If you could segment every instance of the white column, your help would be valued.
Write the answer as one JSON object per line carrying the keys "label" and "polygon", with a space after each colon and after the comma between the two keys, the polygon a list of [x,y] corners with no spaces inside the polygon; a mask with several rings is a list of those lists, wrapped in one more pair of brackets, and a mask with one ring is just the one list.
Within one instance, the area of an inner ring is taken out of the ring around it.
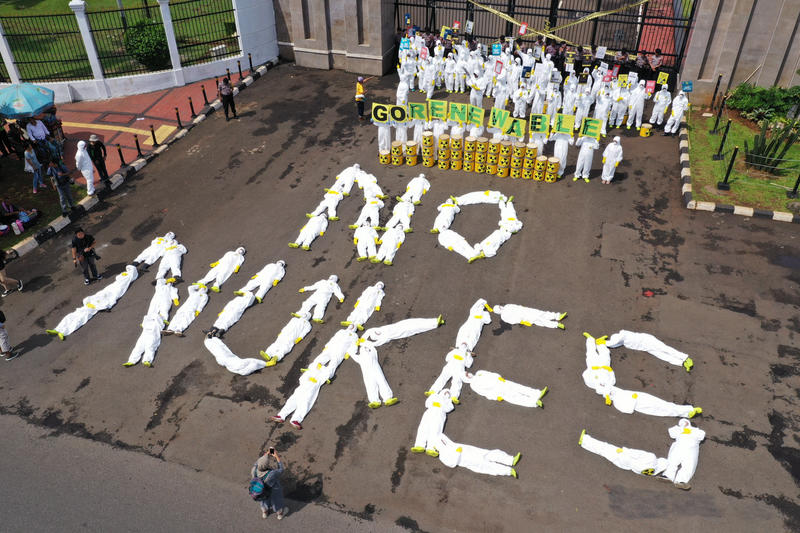
{"label": "white column", "polygon": [[173,72],[175,83],[177,85],[185,85],[182,67],[170,11],[169,6],[169,0],[157,0],[160,8],[163,23],[169,51]]}
{"label": "white column", "polygon": [[14,61],[13,55],[9,46],[2,27],[0,23],[0,54],[5,65],[12,83],[16,84],[20,83],[20,77],[18,69]]}
{"label": "white column", "polygon": [[104,80],[104,75],[102,66],[99,59],[86,12],[86,4],[84,0],[71,0],[69,6],[74,12],[94,78],[97,86],[98,94],[107,98],[110,94]]}

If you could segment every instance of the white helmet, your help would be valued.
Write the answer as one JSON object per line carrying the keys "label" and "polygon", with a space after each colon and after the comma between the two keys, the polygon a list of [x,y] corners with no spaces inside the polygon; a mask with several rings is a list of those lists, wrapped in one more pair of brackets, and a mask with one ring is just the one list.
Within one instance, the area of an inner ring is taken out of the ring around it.
{"label": "white helmet", "polygon": [[175,233],[170,231],[165,234],[165,239],[171,240],[175,238]]}
{"label": "white helmet", "polygon": [[661,90],[665,90],[667,91],[669,90],[667,85],[666,84],[662,84],[661,89]]}
{"label": "white helmet", "polygon": [[639,86],[643,87],[645,86],[645,82],[644,80],[640,80],[639,82]]}
{"label": "white helmet", "polygon": [[246,251],[244,247],[238,247],[235,252],[241,255],[245,255]]}
{"label": "white helmet", "polygon": [[620,138],[619,136],[615,136],[613,139],[613,143],[614,142],[618,144],[620,143]]}
{"label": "white helmet", "polygon": [[278,260],[277,263],[279,265],[282,267],[285,267],[286,264],[284,260]]}
{"label": "white helmet", "polygon": [[681,418],[678,423],[678,426],[681,427],[685,428],[691,426],[691,424],[689,420],[685,418]]}
{"label": "white helmet", "polygon": [[336,282],[338,282],[338,276],[334,274],[334,275],[329,276],[328,280],[335,283]]}
{"label": "white helmet", "polygon": [[678,94],[678,96],[685,96],[685,94],[683,90],[680,90]]}
{"label": "white helmet", "polygon": [[381,289],[383,289],[385,286],[383,282],[380,281],[376,283],[376,288]]}

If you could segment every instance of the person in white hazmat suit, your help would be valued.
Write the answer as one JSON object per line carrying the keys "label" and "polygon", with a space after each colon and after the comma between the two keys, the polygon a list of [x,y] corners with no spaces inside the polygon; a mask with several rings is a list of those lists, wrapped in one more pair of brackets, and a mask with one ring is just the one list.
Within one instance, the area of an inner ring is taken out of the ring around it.
{"label": "person in white hazmat suit", "polygon": [[389,151],[391,147],[391,122],[376,122],[373,118],[372,120],[373,124],[378,127],[378,151]]}
{"label": "person in white hazmat suit", "polygon": [[629,130],[635,121],[637,129],[641,128],[645,101],[650,99],[650,94],[646,92],[645,81],[641,80],[635,88],[631,91],[629,99],[629,110],[627,123],[627,127]]}
{"label": "person in white hazmat suit", "polygon": [[521,87],[513,91],[511,98],[514,103],[514,109],[512,115],[513,117],[524,118],[527,116],[527,106],[530,94],[528,90],[523,87]]}
{"label": "person in white hazmat suit", "polygon": [[505,199],[506,197],[501,192],[493,190],[487,190],[483,191],[476,191],[464,194],[453,199],[460,206],[479,204],[496,204]]}
{"label": "person in white hazmat suit", "polygon": [[65,337],[69,335],[87,323],[99,310],[90,302],[90,298],[88,297],[83,299],[83,305],[66,315],[62,319],[55,328],[46,330],[46,333],[57,336],[63,341]]}
{"label": "person in white hazmat suit", "polygon": [[369,342],[362,342],[357,351],[351,354],[352,359],[360,366],[368,400],[368,407],[373,409],[378,408],[382,405],[390,406],[395,404],[399,401],[394,395],[392,390],[387,381],[378,360],[378,354],[374,345]]}
{"label": "person in white hazmat suit", "polygon": [[607,342],[608,348],[615,348],[620,346],[624,346],[629,349],[648,352],[650,354],[670,364],[678,366],[683,366],[688,373],[693,368],[693,361],[687,354],[667,345],[652,335],[645,333],[640,333],[623,330],[620,331],[610,336]]}
{"label": "person in white hazmat suit", "polygon": [[669,402],[647,393],[622,389],[612,385],[605,394],[605,401],[607,405],[612,405],[620,412],[630,414],[637,412],[653,416],[672,417],[681,417],[692,418],[698,414],[702,413],[702,408],[689,405],[681,405]]}
{"label": "person in white hazmat suit", "polygon": [[449,381],[449,396],[453,404],[460,404],[459,398],[467,369],[471,367],[474,361],[473,355],[465,343],[461,343],[457,348],[453,348],[446,354],[445,363],[439,375],[429,389],[424,394],[428,396],[438,393],[443,390]]}
{"label": "person in white hazmat suit", "polygon": [[450,251],[454,251],[469,261],[477,255],[474,248],[466,240],[463,236],[449,229],[444,229],[439,232],[438,237],[438,244]]}
{"label": "person in white hazmat suit", "polygon": [[319,394],[320,389],[333,375],[336,368],[332,365],[312,365],[300,376],[299,383],[278,414],[271,417],[271,421],[281,423],[291,414],[290,424],[298,430],[302,429],[302,422],[314,404]]}
{"label": "person in white hazmat suit", "polygon": [[235,297],[226,304],[223,309],[218,315],[214,323],[208,332],[208,334],[214,337],[220,337],[238,321],[246,310],[255,303],[255,296],[250,292],[242,292],[242,294]]}
{"label": "person in white hazmat suit", "polygon": [[349,226],[352,229],[356,229],[361,226],[368,226],[374,228],[379,228],[380,209],[384,207],[384,202],[374,197],[367,199],[355,223]]}
{"label": "person in white hazmat suit", "polygon": [[87,195],[91,196],[95,194],[94,177],[94,171],[93,164],[86,148],[86,142],[81,140],[77,145],[77,150],[75,156],[76,167],[85,179],[87,188]]}
{"label": "person in white hazmat suit", "polygon": [[453,221],[456,214],[460,212],[460,208],[453,200],[440,204],[437,208],[438,213],[436,217],[432,228],[429,232],[436,234],[449,228]]}
{"label": "person in white hazmat suit", "polygon": [[147,271],[149,267],[161,258],[164,254],[166,247],[173,245],[175,236],[173,232],[168,232],[162,237],[155,237],[148,246],[133,260],[131,264],[136,267],[143,263],[143,270]]}
{"label": "person in white hazmat suit", "polygon": [[529,135],[529,143],[533,143],[536,147],[536,154],[543,154],[544,146],[548,138],[547,134],[543,133],[535,133],[531,132]]}
{"label": "person in white hazmat suit", "polygon": [[[444,134],[447,126],[447,122],[437,119],[432,121],[432,131],[434,138],[434,147],[438,146],[440,135]],[[438,161],[438,150],[434,150],[434,155]]]}
{"label": "person in white hazmat suit", "polygon": [[517,479],[517,474],[514,468],[521,457],[521,452],[513,456],[499,449],[490,450],[454,442],[441,432],[435,441],[434,447],[438,452],[438,458],[446,466],[450,468],[460,466],[477,473],[498,476],[511,476]]}
{"label": "person in white hazmat suit", "polygon": [[500,209],[500,220],[498,224],[502,228],[512,233],[516,233],[523,228],[523,224],[517,217],[516,211],[513,202],[513,196],[508,198],[502,199],[497,203]]}
{"label": "person in white hazmat suit", "polygon": [[471,263],[481,258],[494,257],[499,249],[499,247],[512,237],[513,233],[502,227],[495,230],[480,242],[474,245],[474,250],[477,254],[467,261]]}
{"label": "person in white hazmat suit", "polygon": [[411,203],[414,205],[419,205],[423,196],[430,190],[431,186],[430,182],[426,179],[425,174],[420,173],[417,177],[412,178],[409,182],[404,193],[398,200]]}
{"label": "person in white hazmat suit", "polygon": [[664,471],[667,465],[667,459],[658,457],[651,452],[642,450],[616,446],[592,437],[583,430],[579,439],[579,446],[588,451],[603,457],[620,469],[628,470],[640,475],[652,476]]}
{"label": "person in white hazmat suit", "polygon": [[401,245],[405,242],[405,234],[401,226],[395,226],[385,231],[379,240],[380,247],[375,257],[369,260],[373,263],[378,263],[382,262],[388,266],[392,266],[394,258]]}
{"label": "person in white hazmat suit", "polygon": [[306,216],[310,218],[321,215],[327,210],[328,219],[334,221],[339,220],[336,209],[343,196],[341,193],[331,189],[325,189],[325,194],[322,201],[320,203],[311,213],[307,213]]}
{"label": "person in white hazmat suit", "polygon": [[562,133],[554,132],[549,136],[549,141],[554,141],[553,155],[559,160],[558,176],[560,177],[564,174],[567,161],[568,151],[569,145],[573,145],[575,141],[572,135]]}
{"label": "person in white hazmat suit", "polygon": [[443,432],[446,420],[446,415],[454,409],[451,399],[449,391],[445,390],[433,394],[428,397],[425,403],[426,409],[419,424],[414,445],[410,450],[413,453],[420,453],[424,452],[433,457],[438,457],[439,453],[435,448],[439,435]]}
{"label": "person in white hazmat suit", "polygon": [[625,114],[627,110],[630,95],[627,87],[621,86],[611,93],[613,102],[608,123],[613,127],[619,128],[622,126]]}
{"label": "person in white hazmat suit", "polygon": [[219,292],[221,287],[234,273],[238,273],[245,259],[245,255],[246,251],[244,247],[239,247],[235,250],[226,252],[219,260],[210,264],[211,269],[204,277],[197,281],[197,283],[208,286],[210,285],[210,290],[214,292]]}
{"label": "person in white hazmat suit", "polygon": [[611,97],[608,93],[608,89],[601,89],[598,93],[594,110],[594,118],[597,119],[602,120],[601,135],[605,136],[607,133],[607,126],[612,103]]}
{"label": "person in white hazmat suit", "polygon": [[661,126],[663,122],[665,113],[672,100],[672,98],[667,85],[663,84],[660,91],[657,92],[653,98],[654,104],[649,122],[652,125],[656,125]]}
{"label": "person in white hazmat suit", "polygon": [[171,275],[166,281],[173,283],[182,279],[182,273],[181,268],[182,258],[187,252],[186,247],[179,243],[175,242],[164,248],[164,253],[160,262],[156,275],[156,279],[164,279],[169,270]]}
{"label": "person in white hazmat suit", "polygon": [[369,342],[376,348],[394,340],[405,338],[433,330],[445,324],[444,318],[440,315],[436,318],[417,318],[405,319],[398,322],[378,327],[368,329],[363,333],[359,342]]}
{"label": "person in white hazmat suit", "polygon": [[455,82],[455,76],[457,69],[456,62],[452,55],[447,55],[449,56],[445,59],[444,70],[444,78],[446,91],[450,93],[454,92]]}
{"label": "person in white hazmat suit", "polygon": [[587,184],[590,180],[590,174],[593,162],[594,151],[599,147],[599,143],[595,138],[587,136],[580,136],[576,142],[576,146],[580,147],[577,159],[575,173],[572,181],[576,181],[582,178]]}
{"label": "person in white hazmat suit", "polygon": [[459,329],[456,338],[456,346],[460,346],[465,343],[468,350],[473,351],[480,337],[484,325],[491,323],[490,309],[485,299],[480,298],[471,306],[469,316]]}
{"label": "person in white hazmat suit", "polygon": [[331,298],[335,295],[341,304],[346,299],[338,284],[338,276],[332,275],[327,279],[321,280],[309,286],[302,287],[298,292],[302,293],[309,292],[313,292],[313,294],[303,302],[299,310],[291,315],[298,318],[313,310],[312,321],[319,323],[324,323],[323,318],[327,306]]}
{"label": "person in white hazmat suit", "polygon": [[240,375],[248,375],[264,368],[266,365],[265,360],[252,358],[240,358],[227,347],[222,340],[216,337],[207,337],[204,341],[204,345],[214,357],[217,363],[233,373]]}
{"label": "person in white hazmat suit", "polygon": [[542,327],[564,329],[564,325],[560,322],[567,316],[567,312],[559,312],[545,311],[515,304],[506,304],[504,305],[495,305],[491,309],[494,313],[499,315],[502,321],[512,325],[519,324],[530,327],[534,325]]}
{"label": "person in white hazmat suit", "polygon": [[555,123],[556,115],[562,104],[562,97],[558,87],[555,83],[550,83],[547,93],[546,102],[547,106],[546,113],[549,118],[549,122],[552,127]]}
{"label": "person in white hazmat suit", "polygon": [[167,283],[164,279],[158,279],[156,283],[154,294],[151,299],[149,305],[146,315],[156,315],[160,317],[166,325],[168,323],[170,310],[173,305],[179,306],[179,300],[178,289],[171,284]]}
{"label": "person in white hazmat suit", "polygon": [[689,482],[695,473],[698,462],[700,442],[705,439],[705,432],[697,427],[692,426],[688,419],[682,418],[677,425],[668,429],[669,435],[674,441],[669,450],[667,461],[667,467],[660,478],[674,483],[676,487],[685,490],[691,489]]}
{"label": "person in white hazmat suit", "polygon": [[620,136],[615,136],[610,144],[608,144],[604,150],[602,160],[603,166],[601,180],[603,184],[610,184],[614,177],[616,168],[622,160],[623,154],[623,150],[620,143]]}
{"label": "person in white hazmat suit", "polygon": [[611,366],[610,355],[610,351],[606,344],[606,337],[595,338],[585,331],[583,334],[586,338],[586,354],[585,359],[586,369],[582,374],[582,378],[586,386],[595,391],[598,395],[604,396],[616,382],[615,374]]}
{"label": "person in white hazmat suit", "polygon": [[313,216],[301,229],[295,241],[288,244],[289,247],[294,248],[300,248],[306,251],[310,251],[310,244],[319,236],[323,236],[328,227],[328,221],[326,217],[319,215],[321,216]]}
{"label": "person in white hazmat suit", "polygon": [[311,317],[311,313],[306,313],[302,316],[298,317],[294,317],[283,327],[274,341],[266,349],[258,352],[266,361],[266,367],[274,366],[293,350],[294,345],[302,341],[312,328],[310,321]]}
{"label": "person in white hazmat suit", "polygon": [[396,94],[396,106],[407,106],[408,102],[409,87],[406,81],[400,78],[397,89]]}
{"label": "person in white hazmat suit", "polygon": [[664,128],[663,136],[677,133],[680,127],[681,121],[685,112],[689,106],[688,100],[683,91],[680,91],[672,102],[672,107],[669,118]]}
{"label": "person in white hazmat suit", "polygon": [[374,180],[366,181],[359,186],[363,189],[363,192],[365,202],[375,198],[382,199],[388,198],[383,192],[377,181],[373,179]]}
{"label": "person in white hazmat suit", "polygon": [[355,325],[351,325],[346,328],[338,330],[325,345],[322,351],[314,358],[310,364],[311,366],[320,365],[332,365],[334,373],[336,368],[356,350],[358,346],[358,337]]}
{"label": "person in white hazmat suit", "polygon": [[379,237],[374,227],[372,227],[366,223],[364,223],[355,230],[353,242],[356,247],[358,256],[357,261],[362,261],[375,258],[377,254],[377,245],[379,242]]}
{"label": "person in white hazmat suit", "polygon": [[469,103],[474,106],[482,108],[483,106],[483,97],[487,81],[482,77],[470,75],[470,90]]}
{"label": "person in white hazmat suit", "polygon": [[406,122],[400,122],[392,121],[395,129],[395,140],[401,143],[404,147],[407,143],[408,139],[408,128],[409,124]]}
{"label": "person in white hazmat suit", "polygon": [[469,383],[473,391],[489,400],[502,401],[525,407],[536,407],[543,408],[542,399],[548,391],[547,387],[541,390],[516,383],[505,379],[499,374],[483,370],[479,370],[473,374],[467,371],[460,379],[464,382]]}
{"label": "person in white hazmat suit", "polygon": [[393,207],[392,215],[385,225],[388,230],[396,226],[400,227],[405,233],[409,233],[413,231],[410,225],[411,217],[414,215],[415,207],[413,203],[404,201],[400,201]]}
{"label": "person in white hazmat suit", "polygon": [[586,89],[579,95],[577,102],[574,125],[574,130],[579,130],[582,124],[583,119],[590,116],[589,112],[591,106],[594,102],[590,90]]}
{"label": "person in white hazmat suit", "polygon": [[169,326],[161,332],[165,335],[169,335],[174,334],[181,337],[184,337],[184,332],[204,308],[209,299],[206,285],[193,284],[188,287],[188,293],[189,295],[178,309],[170,321]]}
{"label": "person in white hazmat suit", "polygon": [[245,286],[234,292],[235,295],[241,296],[246,292],[252,292],[258,304],[262,302],[264,297],[270,289],[278,284],[285,277],[285,261],[280,260],[275,263],[271,263],[266,265],[257,273],[250,278]]}
{"label": "person in white hazmat suit", "polygon": [[375,285],[367,287],[361,294],[356,301],[353,309],[345,321],[340,322],[342,326],[346,326],[355,325],[358,330],[364,330],[363,325],[372,315],[376,311],[380,311],[380,306],[385,295],[383,282],[379,281]]}
{"label": "person in white hazmat suit", "polygon": [[336,176],[334,185],[329,190],[334,191],[341,193],[345,197],[349,196],[353,185],[358,175],[363,173],[358,163],[346,168]]}
{"label": "person in white hazmat suit", "polygon": [[565,87],[562,100],[562,113],[569,115],[573,115],[575,111],[579,95],[577,87],[577,81],[574,76],[570,76]]}
{"label": "person in white hazmat suit", "polygon": [[152,367],[152,363],[156,352],[161,342],[161,333],[164,327],[165,322],[158,314],[146,314],[141,322],[142,331],[134,347],[131,352],[127,361],[122,365],[125,367],[131,367],[141,361],[144,367]]}

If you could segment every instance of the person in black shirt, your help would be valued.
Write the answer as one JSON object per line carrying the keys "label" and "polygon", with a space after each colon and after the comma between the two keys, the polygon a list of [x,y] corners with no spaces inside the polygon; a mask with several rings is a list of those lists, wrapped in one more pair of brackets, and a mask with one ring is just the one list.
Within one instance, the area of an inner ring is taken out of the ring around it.
{"label": "person in black shirt", "polygon": [[8,261],[17,257],[16,251],[12,251],[14,255],[9,256],[5,250],[0,250],[0,284],[4,290],[0,295],[0,296],[5,297],[16,289],[16,290],[21,291],[23,287],[22,281],[12,278],[8,276],[5,268]]}
{"label": "person in black shirt", "polygon": [[[79,261],[83,271],[85,285],[89,285],[94,280],[98,280],[102,279],[102,275],[98,275],[95,262],[96,259],[101,259],[96,254],[94,250],[95,240],[91,235],[85,233],[83,229],[79,227],[75,231],[75,235],[72,240],[72,249],[73,263],[77,268]],[[91,270],[92,277],[89,275]]]}
{"label": "person in black shirt", "polygon": [[94,134],[90,135],[87,151],[97,171],[101,180],[108,189],[110,186],[110,179],[106,168],[105,161],[107,154],[106,148],[102,141]]}

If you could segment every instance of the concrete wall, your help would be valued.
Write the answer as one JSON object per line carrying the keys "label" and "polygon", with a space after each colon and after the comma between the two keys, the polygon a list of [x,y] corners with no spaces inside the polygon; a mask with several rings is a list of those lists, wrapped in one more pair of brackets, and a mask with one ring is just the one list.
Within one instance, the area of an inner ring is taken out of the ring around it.
{"label": "concrete wall", "polygon": [[786,87],[800,84],[800,77],[796,72],[800,67],[800,35],[797,30],[800,19],[800,0],[701,0],[695,15],[694,28],[691,32],[681,76],[683,80],[692,80],[694,84],[693,100],[700,104],[710,99],[719,73],[723,75],[720,90],[730,90],[742,82],[755,71],[749,82],[766,87],[777,85]]}

